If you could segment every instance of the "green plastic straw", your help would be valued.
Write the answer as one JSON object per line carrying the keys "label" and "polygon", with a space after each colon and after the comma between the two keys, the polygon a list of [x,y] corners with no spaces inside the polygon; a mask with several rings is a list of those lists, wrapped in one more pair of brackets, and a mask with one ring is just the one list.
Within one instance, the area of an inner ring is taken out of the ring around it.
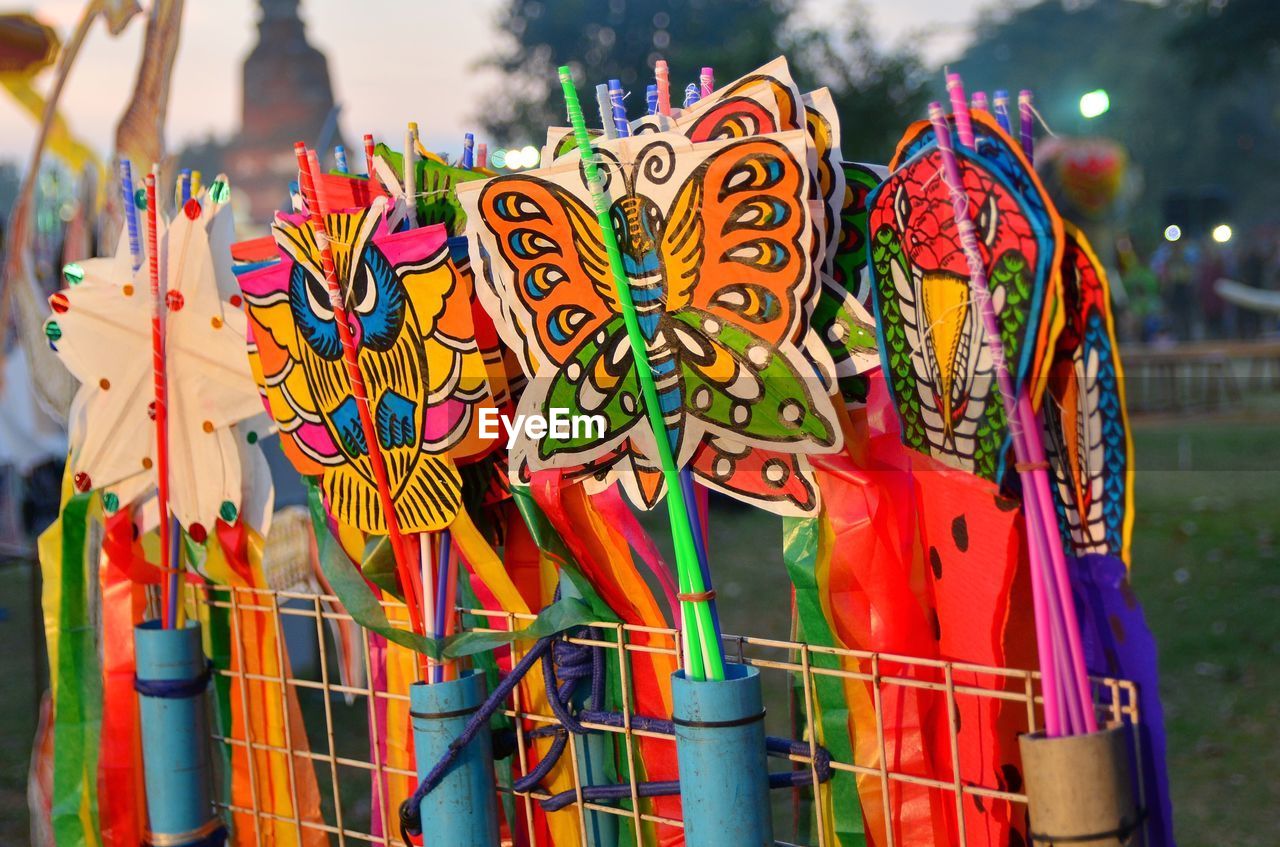
{"label": "green plastic straw", "polygon": [[[569,67],[561,66],[558,72],[568,111],[600,226],[644,399],[646,413],[654,433],[666,488],[666,497],[681,594],[696,595],[706,591],[698,563],[697,551],[677,468],[661,410],[642,331],[639,323],[610,215],[610,203],[603,190],[586,124]],[[686,631],[692,626],[697,636],[697,647],[686,643],[687,670],[690,680],[724,680],[724,662],[721,645],[716,637],[709,602],[681,600]]]}

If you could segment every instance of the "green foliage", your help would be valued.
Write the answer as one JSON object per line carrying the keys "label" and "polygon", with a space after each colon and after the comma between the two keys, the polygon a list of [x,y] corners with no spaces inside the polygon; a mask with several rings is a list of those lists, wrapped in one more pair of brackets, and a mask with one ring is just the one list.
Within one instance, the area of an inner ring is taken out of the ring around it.
{"label": "green foliage", "polygon": [[671,68],[671,96],[674,105],[681,103],[685,84],[696,81],[701,66],[712,66],[721,80],[749,70],[774,57],[793,6],[791,0],[561,0],[511,0],[500,13],[497,24],[508,45],[489,64],[504,74],[504,83],[481,116],[489,131],[504,141],[541,143],[547,126],[563,125],[566,120],[556,74],[557,66],[569,63],[591,114],[595,85],[616,77],[631,95],[628,105],[633,116],[641,112],[655,59],[666,58]]}
{"label": "green foliage", "polygon": [[925,101],[920,62],[907,52],[882,52],[866,26],[866,16],[858,3],[849,2],[833,15],[825,15],[822,29],[804,29],[793,20],[795,0],[556,0],[509,0],[499,16],[499,29],[507,44],[488,64],[500,72],[504,80],[480,117],[489,132],[506,143],[541,143],[547,126],[564,125],[565,115],[554,70],[561,64],[570,64],[590,114],[594,114],[594,86],[615,77],[631,95],[627,105],[633,118],[642,113],[644,93],[656,59],[666,58],[671,69],[671,100],[678,107],[686,84],[693,82],[702,66],[712,66],[720,84],[745,74],[779,55],[787,55],[801,88],[829,86],[842,119],[843,147],[864,161],[887,161],[904,122],[921,112]]}
{"label": "green foliage", "polygon": [[[951,68],[963,74],[968,90],[1033,89],[1038,110],[1057,135],[1101,135],[1119,140],[1129,152],[1137,188],[1130,217],[1136,234],[1150,246],[1164,228],[1160,206],[1166,192],[1218,185],[1234,197],[1233,222],[1275,218],[1273,196],[1261,174],[1274,173],[1280,165],[1280,120],[1269,104],[1274,102],[1274,84],[1252,60],[1243,60],[1242,67],[1251,69],[1227,83],[1196,83],[1197,53],[1229,48],[1190,47],[1188,39],[1199,40],[1202,32],[1170,6],[1130,0],[1102,0],[1073,4],[1044,0],[1028,7],[984,16],[978,23],[973,44]],[[1098,87],[1109,91],[1111,110],[1101,117],[1087,121],[1079,113],[1079,96]],[[1276,6],[1272,0],[1243,0],[1244,5]]]}
{"label": "green foliage", "polygon": [[1227,4],[1219,0],[1192,0],[1181,5],[1186,19],[1175,28],[1169,40],[1170,48],[1186,60],[1195,81],[1207,84],[1222,83],[1258,70],[1275,69],[1280,62],[1280,15],[1274,0],[1233,0]]}

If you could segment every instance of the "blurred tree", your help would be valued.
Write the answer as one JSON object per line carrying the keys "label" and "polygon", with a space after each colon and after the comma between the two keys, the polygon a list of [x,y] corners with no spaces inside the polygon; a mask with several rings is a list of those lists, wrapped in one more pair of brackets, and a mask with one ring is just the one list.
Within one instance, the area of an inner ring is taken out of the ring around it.
{"label": "blurred tree", "polygon": [[[1172,190],[1222,188],[1233,199],[1232,219],[1243,227],[1256,221],[1277,218],[1273,193],[1261,175],[1274,173],[1280,165],[1280,124],[1274,107],[1274,80],[1255,74],[1242,76],[1230,84],[1196,85],[1186,62],[1169,46],[1172,35],[1187,19],[1177,7],[1130,0],[1100,0],[1066,3],[1061,0],[1043,0],[1035,5],[986,14],[978,21],[972,45],[952,67],[963,74],[968,90],[1033,89],[1038,110],[1052,130],[1062,135],[1100,135],[1117,139],[1127,148],[1142,182],[1131,213],[1135,234],[1149,244],[1163,229],[1160,210],[1161,199]],[[1111,108],[1106,114],[1089,121],[1079,113],[1080,95],[1101,87],[1109,92]]]}
{"label": "blurred tree", "polygon": [[510,0],[498,17],[498,30],[509,41],[505,49],[487,63],[503,72],[503,84],[480,117],[494,136],[507,143],[530,142],[540,145],[547,127],[566,123],[556,72],[558,65],[571,65],[585,103],[594,103],[594,85],[616,77],[630,93],[629,112],[642,113],[645,89],[656,59],[665,58],[671,67],[672,102],[681,103],[685,84],[696,81],[701,66],[712,66],[721,82],[755,67],[776,56],[794,6],[793,0],[529,0]]}
{"label": "blurred tree", "polygon": [[547,126],[564,124],[565,116],[555,71],[560,64],[571,64],[585,103],[594,103],[594,85],[616,77],[631,94],[627,106],[632,117],[642,113],[644,92],[656,60],[665,57],[671,68],[672,102],[682,102],[684,85],[694,81],[702,65],[714,67],[719,84],[748,72],[779,55],[786,55],[800,87],[829,86],[842,119],[842,148],[847,158],[886,162],[906,121],[922,113],[924,98],[920,60],[906,51],[880,51],[867,27],[862,5],[851,1],[835,14],[824,4],[821,27],[806,27],[795,15],[797,0],[555,0],[508,0],[497,25],[508,44],[486,64],[501,71],[504,82],[479,117],[490,133],[505,143],[540,143]]}
{"label": "blurred tree", "polygon": [[1274,69],[1280,62],[1280,5],[1274,0],[1185,0],[1180,9],[1187,17],[1170,36],[1170,46],[1182,57],[1188,60],[1194,81],[1202,83],[1224,82],[1252,72]]}
{"label": "blurred tree", "polygon": [[918,55],[906,47],[886,47],[878,43],[874,31],[868,27],[869,16],[861,2],[847,2],[840,14],[825,16],[823,27],[799,31],[791,40],[790,58],[799,83],[804,89],[823,85],[830,89],[841,120],[841,149],[845,159],[873,163],[888,163],[907,124],[923,116],[928,102],[930,77]]}

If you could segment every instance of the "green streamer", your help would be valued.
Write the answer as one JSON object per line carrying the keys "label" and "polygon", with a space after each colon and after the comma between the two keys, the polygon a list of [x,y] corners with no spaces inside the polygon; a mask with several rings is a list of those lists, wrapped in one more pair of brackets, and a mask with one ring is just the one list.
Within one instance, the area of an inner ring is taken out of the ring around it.
{"label": "green streamer", "polygon": [[[839,647],[822,607],[819,582],[816,571],[819,527],[817,519],[784,518],[784,560],[795,590],[796,604],[800,627],[799,640],[816,646]],[[853,740],[850,728],[848,703],[842,678],[816,673],[812,682],[814,695],[820,715],[819,726],[808,728],[817,732],[820,743],[829,750],[836,761],[853,763]],[[866,844],[855,775],[844,770],[834,770],[829,785],[838,847],[859,847]],[[841,670],[839,657],[820,652],[810,654],[810,664],[815,668]]]}
{"label": "green streamer", "polygon": [[[568,66],[561,66],[558,72],[575,137],[611,268],[615,290],[621,306],[635,366],[641,385],[646,413],[654,435],[666,488],[666,498],[681,594],[701,594],[710,587],[704,585],[687,509],[645,345],[611,219],[609,201],[603,190],[590,137]],[[724,662],[721,644],[716,637],[709,602],[704,600],[696,602],[681,601],[684,622],[692,621],[698,647],[691,644],[686,648],[689,679],[724,680]]]}
{"label": "green streamer", "polygon": [[[62,509],[61,592],[58,614],[59,635],[56,664],[57,692],[53,729],[54,739],[53,793],[51,815],[55,841],[60,847],[91,847],[99,843],[98,831],[97,773],[102,707],[102,674],[90,610],[87,551],[89,540],[89,511],[93,493],[75,494]],[[87,817],[81,814],[87,804]]]}
{"label": "green streamer", "polygon": [[543,609],[528,626],[514,632],[463,632],[444,638],[431,638],[394,626],[390,623],[380,602],[329,530],[321,495],[317,486],[308,481],[308,498],[321,569],[341,602],[357,623],[395,643],[436,660],[456,658],[494,649],[517,640],[536,640],[596,621],[616,621],[611,613],[602,616],[599,609],[580,599],[563,599]]}

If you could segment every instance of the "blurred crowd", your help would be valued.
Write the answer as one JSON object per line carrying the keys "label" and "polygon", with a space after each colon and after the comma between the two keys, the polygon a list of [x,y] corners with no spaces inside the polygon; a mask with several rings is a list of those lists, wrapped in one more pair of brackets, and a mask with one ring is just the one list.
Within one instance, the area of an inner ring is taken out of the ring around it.
{"label": "blurred crowd", "polygon": [[1280,303],[1280,231],[1258,230],[1221,244],[1208,237],[1200,239],[1184,237],[1174,242],[1164,241],[1153,251],[1147,263],[1122,263],[1123,294],[1121,332],[1127,339],[1156,344],[1221,339],[1248,340],[1280,334],[1280,315],[1237,305],[1223,298],[1216,289],[1219,279],[1234,280],[1259,291],[1273,293]]}

